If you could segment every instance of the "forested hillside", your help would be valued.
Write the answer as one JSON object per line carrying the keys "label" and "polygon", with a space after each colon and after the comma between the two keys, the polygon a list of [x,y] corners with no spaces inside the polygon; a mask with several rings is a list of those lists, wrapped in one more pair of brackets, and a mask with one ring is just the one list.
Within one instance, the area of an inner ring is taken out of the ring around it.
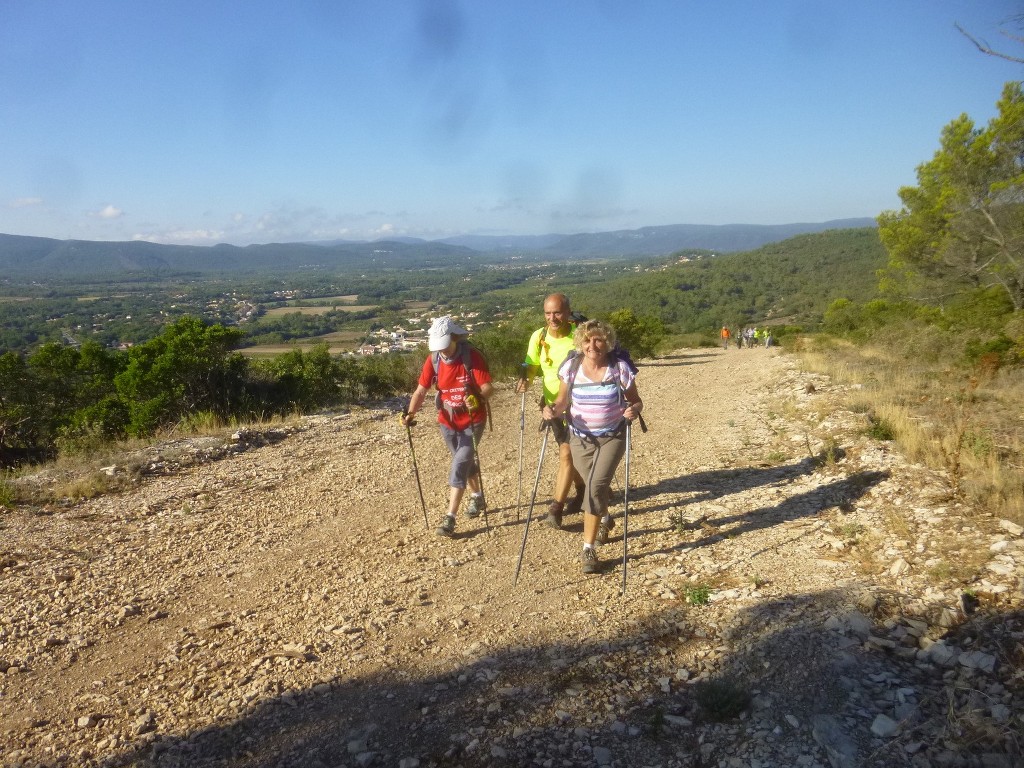
{"label": "forested hillside", "polygon": [[877,294],[877,271],[886,265],[886,253],[873,227],[802,235],[749,252],[683,261],[658,271],[620,277],[603,283],[580,286],[574,300],[595,315],[630,306],[637,315],[651,315],[681,332],[702,331],[725,324],[817,324],[832,301],[841,298],[864,302]]}
{"label": "forested hillside", "polygon": [[140,241],[104,242],[53,239],[0,234],[0,273],[43,280],[82,278],[122,279],[125,275],[178,276],[187,274],[228,275],[262,272],[278,275],[300,271],[332,272],[338,270],[377,271],[395,269],[471,268],[475,265],[577,259],[617,260],[664,256],[680,249],[710,249],[723,253],[752,248],[799,234],[830,228],[868,225],[871,220],[857,219],[832,222],[777,225],[678,225],[572,235],[525,236],[512,238],[477,236],[433,241],[405,238],[369,242],[275,243],[249,245],[181,246]]}
{"label": "forested hillside", "polygon": [[121,279],[127,274],[139,274],[153,277],[189,274],[220,275],[242,275],[259,272],[276,274],[315,270],[326,272],[335,270],[422,269],[469,264],[481,258],[479,253],[460,246],[429,242],[415,244],[398,242],[346,243],[324,246],[301,243],[273,243],[240,247],[224,244],[209,247],[166,245],[147,242],[97,242],[0,235],[0,269],[9,276],[47,280],[74,277]]}

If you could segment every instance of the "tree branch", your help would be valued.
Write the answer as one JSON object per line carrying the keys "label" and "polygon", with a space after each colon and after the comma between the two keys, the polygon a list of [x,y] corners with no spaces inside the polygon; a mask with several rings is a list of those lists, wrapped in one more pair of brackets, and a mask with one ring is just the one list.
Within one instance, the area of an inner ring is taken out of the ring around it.
{"label": "tree branch", "polygon": [[[982,53],[1004,59],[1012,62],[1024,64],[1024,58],[1017,57],[995,50],[984,41],[979,40],[966,31],[959,23],[955,23],[956,29],[973,43]],[[1001,33],[1015,41],[1021,42],[1021,38],[1005,32]]]}

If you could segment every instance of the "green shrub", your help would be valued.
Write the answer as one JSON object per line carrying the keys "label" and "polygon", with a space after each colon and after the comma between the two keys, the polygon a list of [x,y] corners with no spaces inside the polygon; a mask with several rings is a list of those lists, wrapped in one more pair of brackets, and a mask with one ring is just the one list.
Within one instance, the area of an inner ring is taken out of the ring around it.
{"label": "green shrub", "polygon": [[356,377],[359,384],[360,395],[359,399],[377,400],[387,398],[412,388],[409,379],[410,372],[407,363],[408,356],[404,355],[390,354],[370,356],[361,361],[358,367]]}
{"label": "green shrub", "polygon": [[628,350],[633,358],[637,360],[654,357],[666,334],[665,326],[660,319],[650,316],[637,316],[632,309],[624,308],[608,314],[608,322],[614,327],[619,345]]}
{"label": "green shrub", "polygon": [[536,312],[527,310],[519,313],[509,320],[502,322],[491,328],[471,336],[470,341],[479,349],[486,359],[493,379],[518,378],[532,332],[543,326],[543,316]]}
{"label": "green shrub", "polygon": [[730,677],[722,677],[696,684],[695,697],[697,702],[710,719],[717,721],[727,720],[737,716],[749,705],[751,698],[749,690],[738,681]]}
{"label": "green shrub", "polygon": [[896,438],[895,430],[888,420],[869,415],[868,419],[869,423],[865,431],[865,435],[873,439],[883,441],[890,441]]}
{"label": "green shrub", "polygon": [[1014,355],[1010,354],[1017,348],[1015,341],[1000,332],[996,337],[985,340],[979,339],[972,339],[966,343],[964,351],[964,360],[973,367],[986,363],[984,367],[999,367],[1004,361],[1011,362]]}
{"label": "green shrub", "polygon": [[709,586],[704,584],[691,585],[684,588],[683,593],[685,601],[694,605],[707,605],[710,601],[711,590]]}
{"label": "green shrub", "polygon": [[0,476],[0,508],[10,509],[14,507],[17,496],[14,486],[9,482],[6,473]]}
{"label": "green shrub", "polygon": [[177,430],[184,434],[201,434],[222,428],[225,423],[218,415],[209,410],[205,410],[187,414],[177,423]]}

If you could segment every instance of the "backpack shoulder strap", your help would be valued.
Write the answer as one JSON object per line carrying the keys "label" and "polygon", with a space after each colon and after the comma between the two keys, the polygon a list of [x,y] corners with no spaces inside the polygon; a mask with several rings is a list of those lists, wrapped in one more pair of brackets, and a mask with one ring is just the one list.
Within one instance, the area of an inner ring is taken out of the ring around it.
{"label": "backpack shoulder strap", "polygon": [[619,365],[624,359],[617,347],[609,352],[608,363],[612,378],[619,387],[620,392],[624,391]]}
{"label": "backpack shoulder strap", "polygon": [[438,368],[439,364],[440,352],[439,351],[435,351],[430,353],[430,358],[432,363],[433,373],[433,384],[436,384],[438,379]]}
{"label": "backpack shoulder strap", "polygon": [[567,378],[569,401],[572,402],[572,392],[575,382],[575,380],[583,360],[583,356],[575,350],[571,350],[566,357],[566,360],[569,361],[569,367],[567,371]]}
{"label": "backpack shoulder strap", "polygon": [[[619,367],[619,362],[628,362],[628,357],[624,357],[618,354],[617,350],[613,350],[608,353],[608,366],[612,379],[617,385],[621,393],[624,392],[621,374]],[[571,361],[569,370],[567,371],[570,399],[571,401],[572,390],[574,386],[576,376],[583,361],[583,356],[575,351],[571,351],[566,359]]]}
{"label": "backpack shoulder strap", "polygon": [[474,392],[479,392],[473,377],[472,354],[473,348],[467,340],[460,343],[462,362],[467,375],[467,385],[470,390]]}
{"label": "backpack shoulder strap", "polygon": [[[548,337],[548,327],[546,326],[541,329],[541,335],[537,337],[537,343],[543,346],[545,341]],[[575,328],[578,324],[574,320],[569,322],[569,336],[575,333]]]}
{"label": "backpack shoulder strap", "polygon": [[569,377],[570,387],[578,372],[583,360],[583,356],[579,354],[576,350],[571,350],[564,359],[570,362],[570,366],[567,372],[567,376]]}

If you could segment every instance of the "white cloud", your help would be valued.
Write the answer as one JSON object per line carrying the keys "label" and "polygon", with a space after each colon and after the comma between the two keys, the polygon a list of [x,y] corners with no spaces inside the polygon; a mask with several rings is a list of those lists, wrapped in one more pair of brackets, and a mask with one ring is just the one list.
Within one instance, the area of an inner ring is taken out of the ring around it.
{"label": "white cloud", "polygon": [[112,205],[108,205],[93,215],[105,219],[116,219],[121,217],[124,215],[124,211]]}
{"label": "white cloud", "polygon": [[[255,243],[317,241],[342,239],[357,240],[373,240],[410,234],[410,230],[403,220],[408,214],[377,211],[366,213],[333,213],[316,206],[298,207],[283,205],[272,210],[260,212],[247,212],[237,209],[224,215],[223,221],[216,221],[211,213],[208,227],[163,225],[157,222],[135,223],[136,229],[131,239],[158,243],[201,246],[225,243],[244,245]],[[431,232],[438,238],[455,232],[446,230]],[[417,230],[417,235],[427,237],[427,233]]]}
{"label": "white cloud", "polygon": [[131,239],[135,241],[143,241],[166,244],[189,245],[214,245],[225,241],[224,232],[217,230],[208,230],[198,229],[196,230],[174,230],[163,232],[139,233],[133,235]]}
{"label": "white cloud", "polygon": [[42,205],[44,201],[39,197],[25,197],[23,198],[17,198],[9,203],[9,207],[14,208],[24,208]]}

